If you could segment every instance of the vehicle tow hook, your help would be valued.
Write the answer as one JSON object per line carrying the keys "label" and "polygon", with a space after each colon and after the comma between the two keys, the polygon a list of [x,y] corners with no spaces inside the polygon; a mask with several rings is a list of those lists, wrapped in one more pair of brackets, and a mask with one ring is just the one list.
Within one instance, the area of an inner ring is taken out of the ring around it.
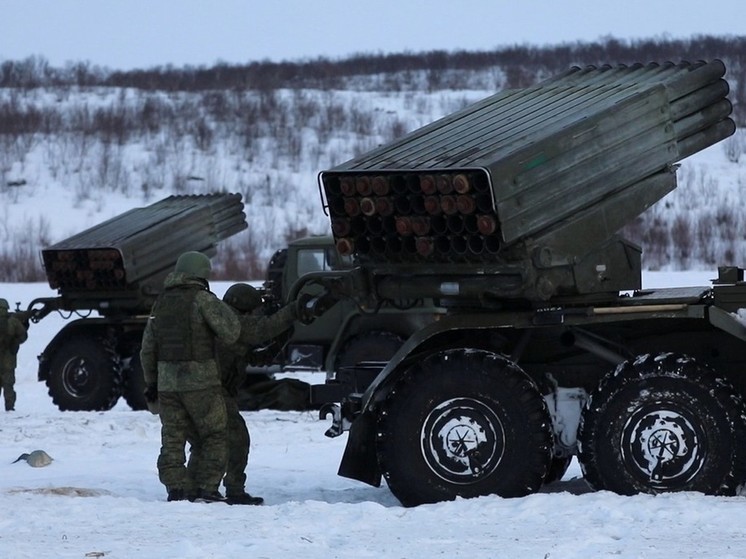
{"label": "vehicle tow hook", "polygon": [[332,438],[339,436],[350,428],[351,422],[343,417],[340,405],[336,404],[326,404],[319,410],[319,419],[326,419],[330,414],[332,417],[332,425],[325,432],[325,436]]}

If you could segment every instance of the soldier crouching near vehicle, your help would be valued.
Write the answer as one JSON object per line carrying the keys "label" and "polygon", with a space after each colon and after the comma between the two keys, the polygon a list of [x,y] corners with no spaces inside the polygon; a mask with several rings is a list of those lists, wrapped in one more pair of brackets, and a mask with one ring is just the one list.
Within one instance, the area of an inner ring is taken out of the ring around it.
{"label": "soldier crouching near vehicle", "polygon": [[15,371],[17,363],[17,355],[20,345],[28,339],[27,329],[22,322],[9,313],[9,305],[7,299],[0,299],[0,389],[3,393],[6,411],[14,411],[16,399],[16,393],[14,389],[15,379]]}
{"label": "soldier crouching near vehicle", "polygon": [[[240,333],[240,322],[232,309],[209,291],[210,260],[200,252],[186,252],[179,257],[174,270],[165,280],[163,293],[156,300],[144,332],[140,357],[146,386],[146,400],[159,402],[161,425],[161,451],[157,462],[160,480],[166,487],[169,501],[190,500],[205,502],[226,501],[219,491],[227,458],[227,417],[216,357],[216,340],[230,345],[237,340]],[[204,449],[204,458],[194,473],[197,489],[195,495],[186,495],[187,477],[185,449],[188,433],[196,433]]]}

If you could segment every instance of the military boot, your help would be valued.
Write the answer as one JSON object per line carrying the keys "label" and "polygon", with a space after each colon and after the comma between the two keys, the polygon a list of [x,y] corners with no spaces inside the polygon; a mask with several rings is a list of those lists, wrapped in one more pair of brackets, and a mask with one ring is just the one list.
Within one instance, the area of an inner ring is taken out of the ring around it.
{"label": "military boot", "polygon": [[206,490],[204,489],[200,489],[192,502],[204,503],[221,502],[226,502],[226,498],[217,490],[213,491]]}
{"label": "military boot", "polygon": [[181,501],[186,500],[186,496],[184,490],[181,488],[174,488],[168,491],[167,500],[168,502]]}
{"label": "military boot", "polygon": [[252,496],[244,491],[237,493],[226,493],[226,500],[229,505],[262,505],[264,501],[263,497],[258,497]]}

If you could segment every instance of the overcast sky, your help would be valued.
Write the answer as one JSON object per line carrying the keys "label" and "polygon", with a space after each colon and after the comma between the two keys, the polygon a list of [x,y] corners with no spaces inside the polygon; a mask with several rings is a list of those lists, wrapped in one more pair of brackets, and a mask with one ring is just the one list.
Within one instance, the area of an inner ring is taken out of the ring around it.
{"label": "overcast sky", "polygon": [[0,59],[20,59],[39,54],[56,66],[83,61],[113,69],[145,68],[160,65],[211,65],[218,61],[238,63],[268,59],[278,61],[325,57],[337,58],[356,53],[418,52],[436,49],[455,50],[480,50],[515,44],[545,45],[579,41],[592,41],[609,35],[622,39],[667,37],[688,38],[699,34],[746,35],[746,0],[276,0],[0,0]]}

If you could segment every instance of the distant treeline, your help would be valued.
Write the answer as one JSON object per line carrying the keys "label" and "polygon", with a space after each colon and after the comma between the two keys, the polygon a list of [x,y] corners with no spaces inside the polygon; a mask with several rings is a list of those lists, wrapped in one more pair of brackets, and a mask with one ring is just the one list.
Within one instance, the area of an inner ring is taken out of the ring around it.
{"label": "distant treeline", "polygon": [[[599,42],[587,43],[578,42],[542,47],[519,45],[488,51],[436,51],[380,55],[357,55],[339,60],[320,58],[311,60],[290,62],[256,62],[243,65],[220,64],[209,68],[182,68],[162,67],[124,72],[113,72],[106,76],[104,84],[125,87],[164,90],[245,89],[268,89],[305,87],[322,88],[346,87],[348,79],[352,76],[378,74],[395,74],[425,70],[433,72],[456,70],[480,71],[493,67],[505,69],[508,79],[506,87],[525,87],[534,83],[537,79],[559,73],[574,65],[633,64],[637,62],[695,60],[719,58],[728,60],[730,68],[739,73],[746,67],[746,37],[722,37],[701,36],[683,40],[654,39],[634,41],[626,41],[610,38]],[[449,83],[447,89],[455,89]]]}
{"label": "distant treeline", "polygon": [[723,59],[728,61],[731,71],[740,76],[746,60],[746,36],[715,36],[702,35],[684,39],[657,38],[634,40],[624,40],[611,37],[595,42],[577,42],[546,46],[517,45],[488,51],[448,51],[438,50],[415,53],[409,52],[394,54],[358,54],[342,59],[320,58],[277,62],[265,61],[236,64],[219,63],[210,67],[194,66],[175,67],[170,65],[127,71],[118,71],[92,65],[84,61],[69,64],[64,68],[54,68],[45,59],[35,56],[20,61],[6,60],[0,62],[0,87],[34,87],[61,85],[132,87],[145,90],[181,91],[195,91],[211,89],[267,89],[303,87],[342,86],[349,77],[368,74],[390,74],[416,71],[481,70],[491,67],[505,68],[514,75],[508,87],[524,87],[534,82],[537,76],[555,74],[575,65],[631,64],[638,62]]}
{"label": "distant treeline", "polygon": [[[426,86],[429,90],[469,88],[469,81],[449,80],[440,84],[437,74],[449,71],[483,71],[490,68],[498,68],[505,73],[505,88],[524,87],[576,65],[628,64],[671,61],[723,59],[729,70],[728,80],[735,87],[730,97],[736,106],[735,113],[742,123],[746,104],[746,80],[742,78],[746,63],[746,36],[715,36],[701,35],[685,39],[658,38],[634,40],[624,40],[611,37],[595,42],[578,42],[547,46],[518,45],[487,51],[449,51],[437,50],[417,53],[381,54],[359,54],[340,59],[320,58],[279,62],[263,61],[240,64],[219,63],[210,67],[196,66],[163,66],[125,71],[110,70],[83,61],[69,64],[63,68],[52,67],[45,59],[36,56],[18,61],[8,60],[0,61],[0,87],[29,88],[59,85],[87,87],[94,86],[127,87],[150,91],[267,90],[282,88],[349,89],[354,86],[354,77],[379,74],[396,75],[425,71],[431,74]],[[392,90],[400,90],[409,81],[387,80]]]}

